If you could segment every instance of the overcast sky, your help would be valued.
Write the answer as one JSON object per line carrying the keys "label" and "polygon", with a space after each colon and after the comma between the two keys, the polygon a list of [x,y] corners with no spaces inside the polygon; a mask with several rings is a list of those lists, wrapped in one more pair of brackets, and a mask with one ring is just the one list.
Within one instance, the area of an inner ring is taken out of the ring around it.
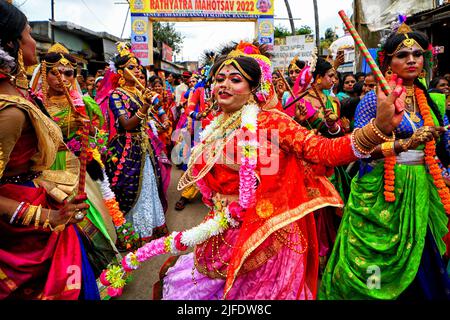
{"label": "overcast sky", "polygon": [[[125,25],[127,7],[125,0],[55,0],[55,20],[60,21],[69,21],[95,31],[105,31],[116,36],[120,37],[123,30],[123,37],[129,37],[131,28],[129,16]],[[176,29],[185,37],[181,53],[177,56],[178,60],[196,60],[207,49],[214,49],[233,40],[237,41],[243,39],[249,40],[253,38],[254,32],[254,24],[249,22],[180,22],[175,24]],[[342,24],[337,12],[342,9],[350,16],[353,12],[352,7],[353,0],[317,0],[319,9],[319,20],[321,37],[328,27],[335,28],[338,35],[343,35]],[[21,10],[26,14],[30,21],[39,20],[48,20],[51,16],[51,0],[14,0],[15,4],[20,6]],[[295,28],[308,24],[314,32],[314,13],[312,0],[289,0],[293,18],[301,20],[295,20]],[[284,25],[290,30],[289,20],[281,20],[288,17],[284,0],[275,0],[274,14],[275,18],[275,25]]]}

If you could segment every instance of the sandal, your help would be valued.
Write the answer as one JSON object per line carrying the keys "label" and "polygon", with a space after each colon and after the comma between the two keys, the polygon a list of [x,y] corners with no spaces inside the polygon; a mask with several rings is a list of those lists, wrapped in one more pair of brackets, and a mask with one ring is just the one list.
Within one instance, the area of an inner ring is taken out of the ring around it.
{"label": "sandal", "polygon": [[175,210],[180,211],[184,209],[186,205],[186,204],[188,201],[188,199],[184,197],[182,197],[178,200],[180,201],[177,201],[175,206]]}

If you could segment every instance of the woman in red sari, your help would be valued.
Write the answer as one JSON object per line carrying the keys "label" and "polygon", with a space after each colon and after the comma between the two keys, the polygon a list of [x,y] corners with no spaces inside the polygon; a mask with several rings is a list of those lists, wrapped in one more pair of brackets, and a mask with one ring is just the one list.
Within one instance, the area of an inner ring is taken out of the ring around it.
{"label": "woman in red sari", "polygon": [[214,93],[217,103],[223,112],[202,132],[199,143],[193,148],[187,170],[179,182],[179,190],[196,183],[203,196],[203,201],[211,210],[199,226],[155,240],[122,259],[123,271],[135,270],[140,263],[160,254],[177,253],[195,246],[194,252],[169,259],[161,271],[162,278],[153,291],[162,293],[162,299],[316,299],[318,272],[318,248],[314,217],[311,213],[326,206],[342,207],[342,200],[325,175],[325,166],[342,165],[368,155],[372,148],[386,140],[393,141],[392,131],[398,124],[403,112],[396,101],[403,89],[400,85],[396,87],[393,94],[386,98],[381,93],[377,117],[374,122],[350,135],[333,139],[328,139],[308,131],[282,112],[271,82],[270,60],[254,45],[241,42],[237,47],[216,60],[211,72],[215,82]]}
{"label": "woman in red sari", "polygon": [[60,128],[37,106],[28,100],[26,77],[24,66],[36,64],[35,42],[30,33],[31,29],[24,14],[6,1],[0,1],[0,190],[0,299],[84,299],[98,298],[98,292],[90,265],[87,261],[80,235],[74,224],[83,220],[88,205],[82,202],[87,199],[85,195],[79,195],[72,200],[59,203],[55,200],[65,198],[75,190],[78,180],[79,162],[74,161],[71,171],[52,171],[48,170],[55,161],[57,151],[65,148]]}

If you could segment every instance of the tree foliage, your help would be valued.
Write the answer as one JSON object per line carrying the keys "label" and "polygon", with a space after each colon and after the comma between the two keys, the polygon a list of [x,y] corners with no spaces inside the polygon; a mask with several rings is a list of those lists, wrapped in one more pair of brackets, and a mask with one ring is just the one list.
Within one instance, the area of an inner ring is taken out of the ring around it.
{"label": "tree foliage", "polygon": [[332,28],[328,28],[325,30],[324,37],[321,38],[320,47],[323,51],[323,49],[328,49],[333,42],[337,39],[337,35],[336,34]]}
{"label": "tree foliage", "polygon": [[[281,38],[292,35],[290,30],[283,26],[275,26],[274,31],[274,37],[277,38]],[[296,29],[295,35],[303,35],[312,34],[312,29],[308,25],[304,25],[299,28]]]}
{"label": "tree foliage", "polygon": [[162,23],[158,21],[153,22],[153,32],[154,40],[164,42],[172,48],[174,52],[179,53],[182,47],[183,42],[184,38],[180,33],[176,31],[174,27],[175,23]]}

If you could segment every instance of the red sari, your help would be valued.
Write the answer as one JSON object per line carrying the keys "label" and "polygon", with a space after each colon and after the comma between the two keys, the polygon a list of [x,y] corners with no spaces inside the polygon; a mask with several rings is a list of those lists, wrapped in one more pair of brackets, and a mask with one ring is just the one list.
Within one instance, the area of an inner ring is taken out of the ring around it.
{"label": "red sari", "polygon": [[[315,299],[317,291],[318,267],[318,246],[314,216],[310,213],[327,206],[342,207],[343,203],[338,193],[325,175],[326,167],[335,166],[357,160],[352,150],[349,136],[331,140],[315,135],[300,126],[279,110],[260,111],[258,118],[258,140],[259,144],[257,172],[259,182],[256,192],[257,203],[255,207],[245,210],[240,227],[226,230],[224,234],[211,238],[195,248],[195,258],[197,270],[211,278],[221,278],[225,280],[224,299]],[[239,193],[239,167],[235,164],[216,164],[198,184],[206,203],[212,205],[211,199],[219,194],[223,198],[237,198]],[[197,164],[194,171],[200,171],[204,164]],[[278,132],[278,143],[272,134]],[[235,137],[233,146],[237,146]]]}

